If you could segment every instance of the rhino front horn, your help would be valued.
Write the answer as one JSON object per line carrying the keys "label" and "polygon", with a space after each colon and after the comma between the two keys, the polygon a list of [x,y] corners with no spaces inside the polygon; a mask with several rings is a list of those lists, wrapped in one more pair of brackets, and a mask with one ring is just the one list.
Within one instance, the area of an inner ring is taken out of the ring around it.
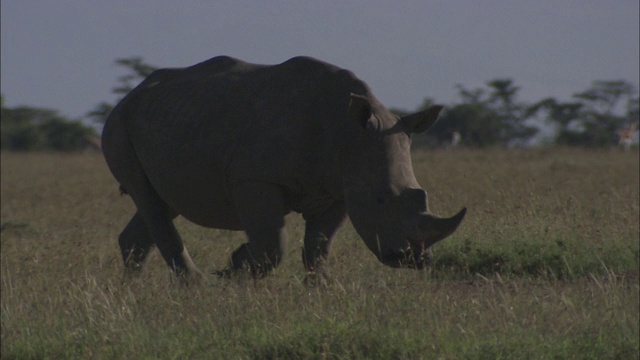
{"label": "rhino front horn", "polygon": [[431,215],[427,215],[426,230],[428,235],[426,241],[426,246],[428,247],[452,234],[458,227],[465,216],[467,209],[464,208],[451,218],[439,218]]}

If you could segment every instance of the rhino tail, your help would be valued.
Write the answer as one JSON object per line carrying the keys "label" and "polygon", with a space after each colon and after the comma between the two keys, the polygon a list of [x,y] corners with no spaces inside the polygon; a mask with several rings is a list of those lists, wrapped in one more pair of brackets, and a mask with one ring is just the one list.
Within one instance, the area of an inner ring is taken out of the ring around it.
{"label": "rhino tail", "polygon": [[129,195],[129,194],[125,188],[121,185],[119,187],[120,194],[121,196],[128,195]]}

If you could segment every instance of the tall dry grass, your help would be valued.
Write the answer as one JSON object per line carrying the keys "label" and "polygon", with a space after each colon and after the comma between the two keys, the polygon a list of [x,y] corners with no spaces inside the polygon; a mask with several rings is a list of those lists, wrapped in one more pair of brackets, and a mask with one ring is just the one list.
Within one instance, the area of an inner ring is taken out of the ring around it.
{"label": "tall dry grass", "polygon": [[[212,279],[207,286],[185,288],[174,282],[158,252],[152,254],[140,277],[124,277],[116,238],[135,210],[129,198],[121,196],[100,155],[2,154],[1,174],[1,344],[2,358],[232,358],[637,358],[639,353],[638,312],[639,197],[638,153],[560,149],[509,152],[497,150],[480,151],[416,152],[413,164],[419,181],[428,191],[431,211],[448,216],[466,205],[470,210],[459,232],[435,247],[434,266],[423,272],[389,269],[378,263],[349,225],[340,232],[329,263],[335,283],[327,287],[304,287],[300,249],[305,224],[296,214],[287,218],[290,240],[288,257],[276,272],[262,281]],[[196,263],[207,273],[224,267],[231,252],[244,241],[242,233],[204,229],[177,218],[176,223]]]}

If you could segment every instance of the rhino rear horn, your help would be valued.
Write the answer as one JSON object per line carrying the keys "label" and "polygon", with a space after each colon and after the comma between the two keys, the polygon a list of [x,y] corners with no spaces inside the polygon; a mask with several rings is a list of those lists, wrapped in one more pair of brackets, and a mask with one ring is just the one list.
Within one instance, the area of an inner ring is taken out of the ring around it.
{"label": "rhino rear horn", "polygon": [[423,111],[410,115],[403,117],[402,120],[405,124],[410,133],[421,133],[426,131],[433,126],[433,125],[437,120],[439,116],[440,111],[443,109],[443,105],[434,105]]}
{"label": "rhino rear horn", "polygon": [[465,216],[467,211],[466,207],[450,218],[440,218],[433,216],[429,215],[427,224],[429,237],[426,240],[426,245],[428,247],[445,238],[453,233],[458,227]]}

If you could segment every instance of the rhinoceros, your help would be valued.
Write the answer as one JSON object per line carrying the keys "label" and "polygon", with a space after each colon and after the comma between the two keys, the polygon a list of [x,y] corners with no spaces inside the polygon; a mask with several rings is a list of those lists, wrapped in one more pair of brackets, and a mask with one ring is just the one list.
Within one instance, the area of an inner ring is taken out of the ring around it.
{"label": "rhinoceros", "polygon": [[466,214],[466,207],[451,218],[438,218],[430,213],[426,193],[414,178],[410,154],[410,134],[427,131],[436,121],[443,106],[433,106],[424,111],[404,117],[395,116],[379,102],[366,84],[349,71],[309,57],[296,57],[277,65],[257,65],[225,56],[219,56],[186,68],[171,68],[154,71],[113,109],[105,124],[102,136],[103,151],[107,164],[123,192],[130,194],[138,210],[118,238],[126,269],[139,269],[152,247],[156,246],[171,269],[179,276],[187,279],[202,276],[189,255],[173,223],[178,215],[204,227],[245,231],[248,241],[232,253],[227,271],[249,271],[255,277],[264,276],[281,262],[287,237],[284,216],[292,211],[301,213],[306,222],[302,254],[304,266],[310,274],[323,272],[334,236],[348,217],[356,231],[380,262],[391,267],[424,268],[431,256],[431,246],[454,232]]}

